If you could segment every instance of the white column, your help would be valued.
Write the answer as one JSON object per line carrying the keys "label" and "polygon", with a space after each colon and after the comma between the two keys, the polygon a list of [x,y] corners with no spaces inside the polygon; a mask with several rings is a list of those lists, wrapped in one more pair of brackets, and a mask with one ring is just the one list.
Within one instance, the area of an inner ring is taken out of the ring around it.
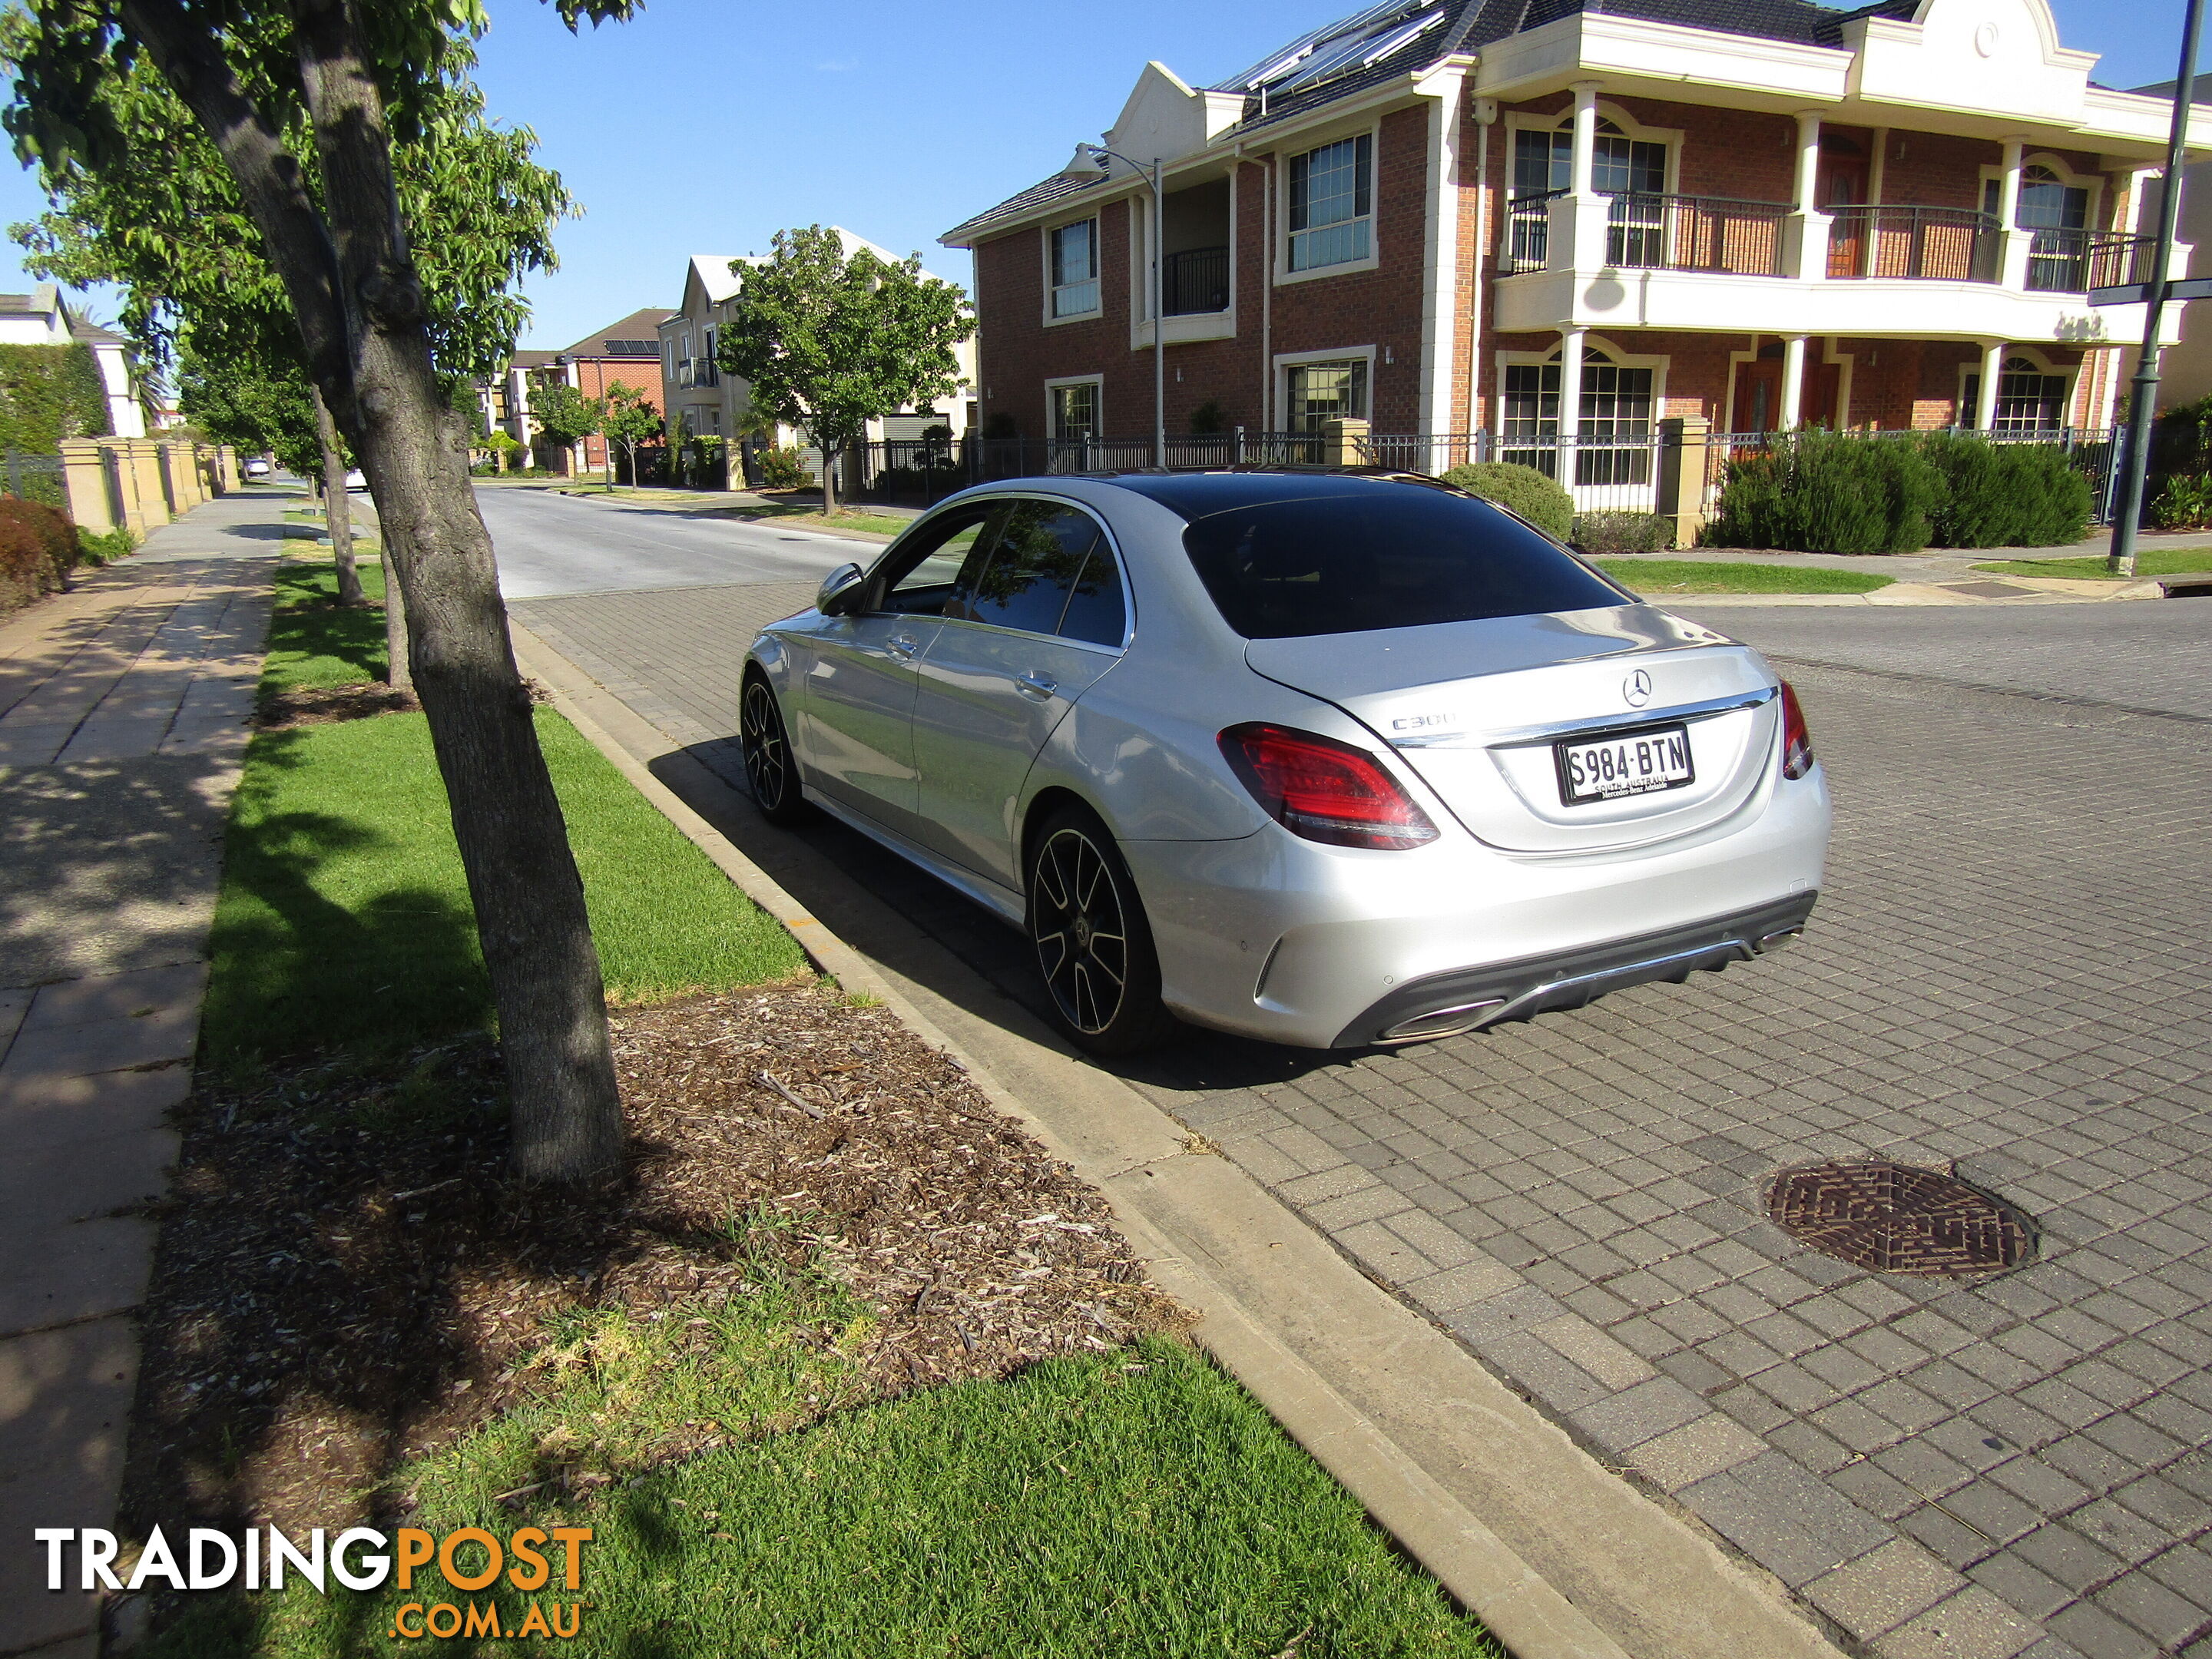
{"label": "white column", "polygon": [[1550,238],[1547,267],[1589,273],[1607,266],[1610,199],[1595,193],[1593,183],[1598,82],[1584,82],[1573,86],[1574,110],[1570,189],[1565,196],[1553,200],[1549,214]]}
{"label": "white column", "polygon": [[1974,424],[1975,428],[1986,434],[1992,429],[2002,366],[2008,343],[2002,341],[1984,341]]}
{"label": "white column", "polygon": [[1785,230],[1785,271],[1802,281],[1823,281],[1827,276],[1827,253],[1831,218],[1818,209],[1817,199],[1821,115],[1818,109],[1796,112],[1797,134],[1794,185],[1794,211]]}
{"label": "white column", "polygon": [[2144,210],[2151,182],[2160,177],[2161,169],[2154,167],[2138,167],[2130,171],[2128,177],[2128,200],[2125,220],[2119,228],[2130,234],[2151,234],[2156,228],[2148,221]]}
{"label": "white column", "polygon": [[[1585,331],[1578,328],[1563,331],[1561,339],[1560,383],[1558,432],[1563,439],[1573,439],[1579,430],[1579,404]],[[1571,453],[1564,452],[1559,480],[1563,484],[1571,483],[1573,471]]]}
{"label": "white column", "polygon": [[1571,88],[1574,100],[1571,181],[1570,190],[1577,197],[1592,194],[1594,155],[1599,82],[1577,82]]}
{"label": "white column", "polygon": [[2021,177],[2022,139],[2012,138],[2002,142],[2000,198],[1998,205],[2000,264],[2000,285],[2008,289],[2023,292],[2027,287],[2028,258],[2033,234],[2020,230],[2016,225]]}
{"label": "white column", "polygon": [[1807,339],[1802,334],[1785,336],[1778,428],[1784,432],[1796,429],[1801,422]]}
{"label": "white column", "polygon": [[1795,116],[1798,127],[1795,171],[1794,196],[1796,210],[1802,214],[1818,210],[1817,193],[1821,112],[1817,110],[1798,111]]}

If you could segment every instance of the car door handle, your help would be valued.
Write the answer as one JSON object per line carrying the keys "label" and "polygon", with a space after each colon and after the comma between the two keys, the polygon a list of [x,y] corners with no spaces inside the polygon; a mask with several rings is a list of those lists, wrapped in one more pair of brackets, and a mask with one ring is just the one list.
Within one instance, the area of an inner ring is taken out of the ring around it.
{"label": "car door handle", "polygon": [[911,635],[900,635],[888,639],[885,642],[886,652],[903,661],[911,660],[918,652],[920,641]]}
{"label": "car door handle", "polygon": [[1032,670],[1025,672],[1015,679],[1014,684],[1017,690],[1040,701],[1048,700],[1058,690],[1057,683]]}

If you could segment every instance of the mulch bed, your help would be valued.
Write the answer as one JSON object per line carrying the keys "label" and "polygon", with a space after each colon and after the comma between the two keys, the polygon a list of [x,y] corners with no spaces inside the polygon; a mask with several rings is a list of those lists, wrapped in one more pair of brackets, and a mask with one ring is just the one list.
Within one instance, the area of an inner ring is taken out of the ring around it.
{"label": "mulch bed", "polygon": [[180,1112],[184,1146],[142,1323],[145,1346],[125,1493],[125,1519],[342,1527],[374,1507],[376,1485],[395,1467],[481,1425],[532,1385],[518,1370],[564,1312],[612,1307],[665,1314],[739,1293],[749,1264],[731,1237],[730,1219],[763,1205],[791,1219],[787,1248],[826,1265],[879,1315],[860,1360],[876,1393],[1006,1374],[1036,1359],[1180,1324],[1186,1316],[1152,1286],[1099,1196],[994,1108],[952,1060],[920,1042],[890,1014],[811,984],[702,997],[616,1015],[617,1059],[632,1139],[625,1180],[596,1195],[558,1197],[507,1184],[496,1051],[477,1037],[374,1066],[325,1060],[276,1067],[241,1085],[204,1085]]}
{"label": "mulch bed", "polygon": [[264,690],[251,722],[257,730],[270,731],[351,720],[384,714],[419,710],[420,703],[413,692],[376,683]]}

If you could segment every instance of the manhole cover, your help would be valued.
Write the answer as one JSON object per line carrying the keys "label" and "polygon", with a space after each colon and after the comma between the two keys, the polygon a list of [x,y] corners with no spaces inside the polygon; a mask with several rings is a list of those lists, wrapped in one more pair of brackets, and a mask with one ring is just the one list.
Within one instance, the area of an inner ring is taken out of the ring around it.
{"label": "manhole cover", "polygon": [[1767,1198],[1770,1218],[1782,1230],[1816,1249],[1867,1270],[1924,1276],[1958,1276],[1988,1273],[2014,1267],[2033,1256],[2035,1239],[2027,1220],[2017,1211],[1961,1181],[1939,1172],[1878,1160],[1824,1163],[1784,1171],[1775,1178]]}

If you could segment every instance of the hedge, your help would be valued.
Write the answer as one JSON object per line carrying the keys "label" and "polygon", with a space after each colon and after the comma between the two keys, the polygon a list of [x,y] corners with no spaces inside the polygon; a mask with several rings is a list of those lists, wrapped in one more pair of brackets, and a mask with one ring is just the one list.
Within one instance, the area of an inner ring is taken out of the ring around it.
{"label": "hedge", "polygon": [[0,496],[0,615],[11,612],[67,586],[67,575],[79,560],[76,531],[66,516],[51,507],[9,496]]}
{"label": "hedge", "polygon": [[1444,481],[1508,508],[1563,543],[1572,535],[1576,520],[1571,496],[1557,481],[1534,468],[1513,463],[1482,462],[1457,465],[1442,475]]}
{"label": "hedge", "polygon": [[97,362],[90,346],[80,342],[66,345],[0,344],[0,447],[11,447],[24,454],[57,454],[61,440],[108,434],[108,404]]}
{"label": "hedge", "polygon": [[1582,552],[1591,555],[1630,554],[1671,550],[1677,529],[1673,519],[1650,512],[1614,510],[1584,513],[1574,517],[1571,544]]}
{"label": "hedge", "polygon": [[1914,441],[1944,477],[1948,498],[1934,515],[1933,545],[1964,548],[2071,545],[2085,534],[2093,508],[2092,486],[2057,447],[2037,443],[1996,443],[1960,434],[1936,432]]}
{"label": "hedge", "polygon": [[1731,461],[1706,540],[1711,545],[1852,554],[1918,552],[1935,533],[1934,516],[1948,498],[1944,477],[1919,446],[1910,439],[1852,437],[1814,428],[1778,437],[1771,447]]}

